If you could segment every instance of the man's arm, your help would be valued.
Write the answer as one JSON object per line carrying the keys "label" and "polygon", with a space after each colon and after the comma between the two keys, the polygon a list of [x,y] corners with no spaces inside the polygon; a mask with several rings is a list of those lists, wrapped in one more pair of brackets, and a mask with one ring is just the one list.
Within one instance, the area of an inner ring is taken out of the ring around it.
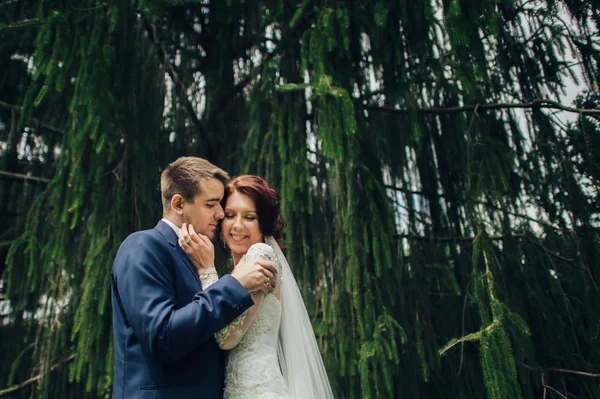
{"label": "man's arm", "polygon": [[163,243],[148,236],[131,237],[131,242],[117,256],[115,263],[115,286],[126,316],[142,346],[158,360],[165,363],[175,362],[207,340],[254,303],[248,293],[235,278],[228,276],[221,279],[207,290],[197,293],[189,304],[176,310],[175,283],[167,265],[170,260],[169,248]]}

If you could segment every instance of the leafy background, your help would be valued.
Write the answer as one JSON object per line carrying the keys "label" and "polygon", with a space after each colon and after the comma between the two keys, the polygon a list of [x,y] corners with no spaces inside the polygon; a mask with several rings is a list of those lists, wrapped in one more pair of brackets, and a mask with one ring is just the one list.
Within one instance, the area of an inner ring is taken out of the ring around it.
{"label": "leafy background", "polygon": [[[599,149],[600,10],[596,2],[576,0],[282,1],[146,1],[4,0],[0,2],[0,194],[3,209],[0,240],[0,397],[98,398],[111,396],[112,346],[109,275],[114,256],[122,240],[133,231],[152,227],[160,217],[159,170],[182,154],[205,157],[234,174],[255,173],[267,178],[281,193],[291,264],[301,285],[336,398],[596,398],[599,392],[600,328],[598,197],[600,166]],[[563,101],[569,87],[581,90],[574,103]]]}

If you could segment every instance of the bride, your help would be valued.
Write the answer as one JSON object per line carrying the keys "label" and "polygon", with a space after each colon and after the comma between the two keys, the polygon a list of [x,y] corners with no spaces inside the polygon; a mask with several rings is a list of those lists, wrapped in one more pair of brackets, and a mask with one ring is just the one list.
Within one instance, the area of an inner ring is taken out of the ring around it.
{"label": "bride", "polygon": [[[272,293],[257,292],[252,294],[254,305],[216,335],[216,339],[220,347],[229,351],[225,375],[224,399],[252,398],[277,399],[309,399],[334,398],[304,303],[293,275],[278,243],[281,238],[281,229],[286,225],[278,215],[279,196],[264,179],[257,176],[243,175],[232,180],[225,188],[225,194],[222,202],[225,214],[221,227],[222,239],[231,252],[234,266],[245,256],[257,260],[273,261],[278,270],[275,287]],[[199,270],[203,290],[219,279],[214,268]]]}

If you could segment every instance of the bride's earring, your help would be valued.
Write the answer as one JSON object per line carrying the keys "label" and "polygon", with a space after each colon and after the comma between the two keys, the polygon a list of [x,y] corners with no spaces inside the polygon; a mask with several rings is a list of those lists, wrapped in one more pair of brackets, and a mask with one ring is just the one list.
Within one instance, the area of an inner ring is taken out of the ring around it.
{"label": "bride's earring", "polygon": [[223,248],[227,248],[227,246],[224,238],[223,235],[220,235],[220,240],[223,247]]}

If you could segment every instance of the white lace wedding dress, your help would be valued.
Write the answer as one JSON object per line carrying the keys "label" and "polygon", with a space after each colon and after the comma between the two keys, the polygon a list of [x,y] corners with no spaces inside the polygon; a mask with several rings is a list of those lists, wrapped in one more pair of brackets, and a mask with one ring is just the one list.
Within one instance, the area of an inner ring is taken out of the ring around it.
{"label": "white lace wedding dress", "polygon": [[[285,399],[290,398],[282,372],[278,356],[279,334],[282,315],[282,306],[279,298],[272,294],[267,294],[253,306],[216,335],[219,346],[224,349],[229,349],[225,375],[225,382],[224,399],[258,398],[265,399]],[[278,270],[278,285],[282,280],[282,265],[278,261],[272,248],[268,245],[260,243],[252,246],[247,253],[248,260],[267,260],[273,262]],[[217,272],[213,269],[199,276],[204,290],[218,279]]]}

